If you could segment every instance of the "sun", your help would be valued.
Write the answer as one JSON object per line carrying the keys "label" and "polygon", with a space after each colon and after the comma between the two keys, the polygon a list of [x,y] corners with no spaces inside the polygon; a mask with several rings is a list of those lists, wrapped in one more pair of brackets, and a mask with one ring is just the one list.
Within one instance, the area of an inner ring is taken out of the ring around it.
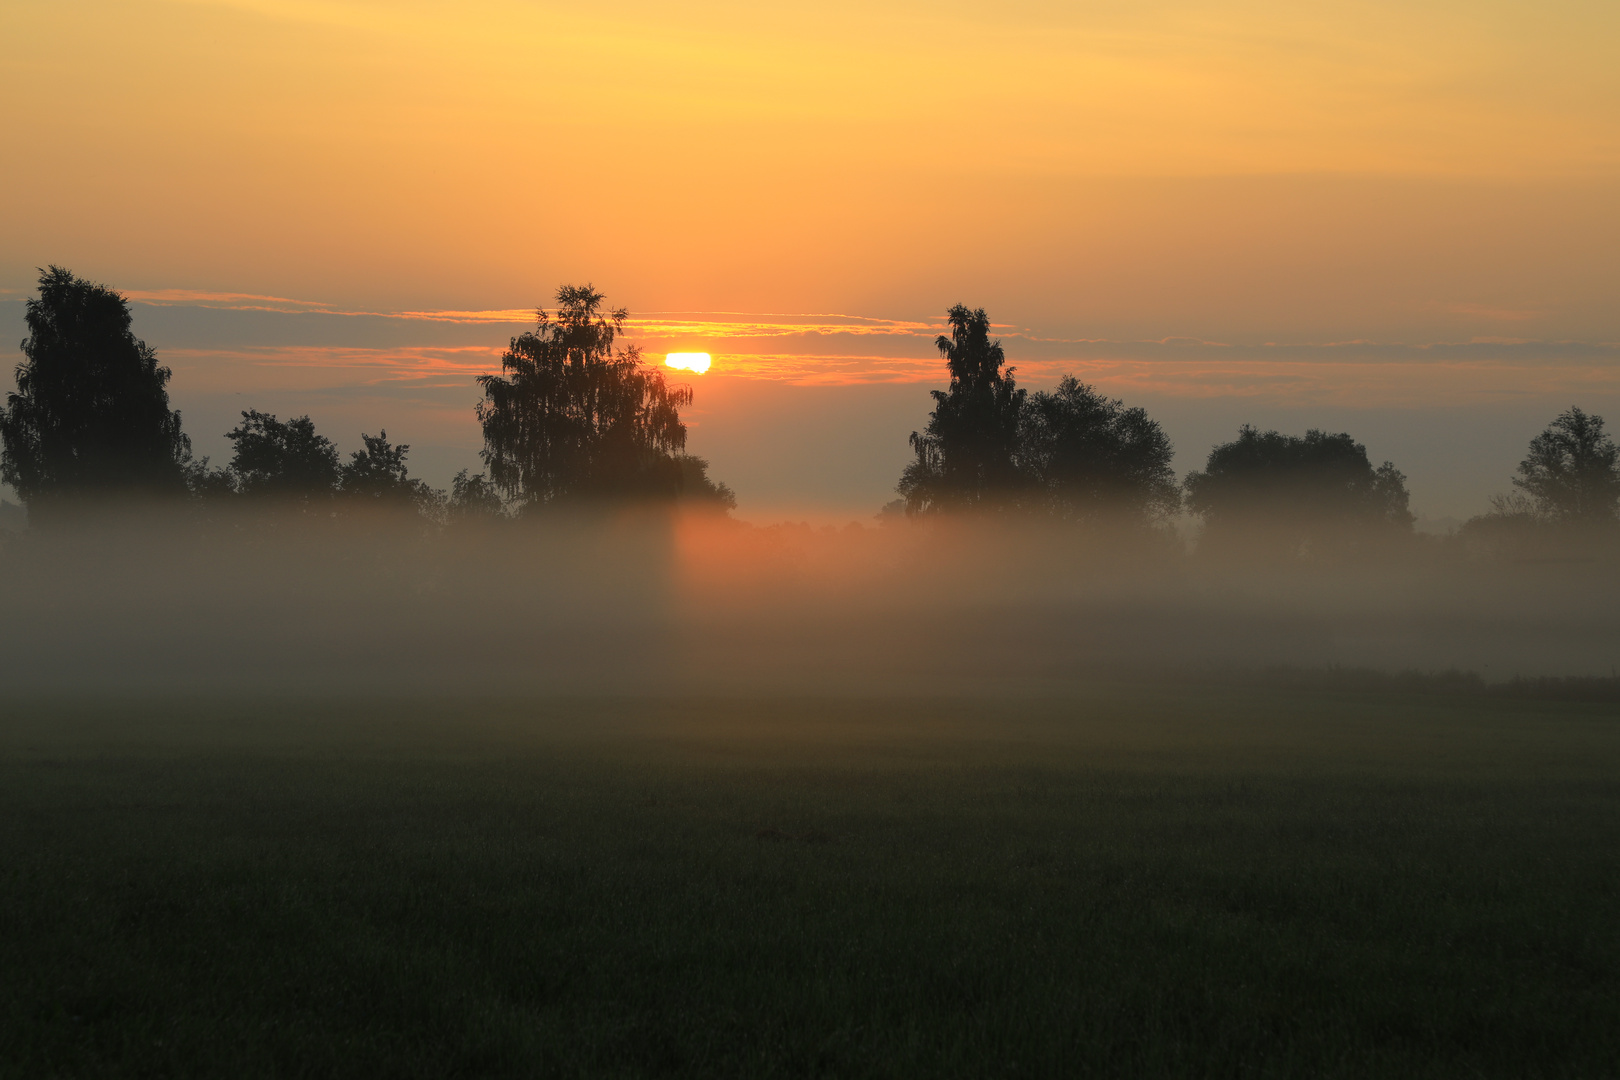
{"label": "sun", "polygon": [[670,353],[666,355],[665,365],[673,368],[689,370],[695,373],[703,373],[709,369],[711,362],[710,354],[699,352],[689,353]]}

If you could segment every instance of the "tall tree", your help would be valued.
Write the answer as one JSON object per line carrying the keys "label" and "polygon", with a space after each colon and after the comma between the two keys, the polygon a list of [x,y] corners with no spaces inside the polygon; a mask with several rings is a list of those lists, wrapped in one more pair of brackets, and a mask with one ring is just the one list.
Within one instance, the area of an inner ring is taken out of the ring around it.
{"label": "tall tree", "polygon": [[1620,449],[1604,430],[1604,419],[1573,407],[1559,415],[1531,441],[1528,456],[1519,465],[1513,484],[1532,499],[1536,513],[1544,518],[1565,523],[1592,524],[1614,522],[1620,502]]}
{"label": "tall tree", "polygon": [[225,436],[234,446],[230,470],[238,490],[244,494],[300,500],[330,497],[337,488],[341,473],[338,451],[330,440],[316,432],[308,415],[281,422],[274,415],[250,410],[242,412],[243,422]]}
{"label": "tall tree", "polygon": [[13,485],[33,513],[60,499],[116,492],[171,492],[183,489],[183,469],[190,456],[190,443],[182,431],[180,413],[170,409],[166,386],[172,373],[157,363],[153,350],[134,336],[128,303],[119,293],[54,266],[40,273],[38,297],[27,300],[25,317],[30,336],[21,344],[26,360],[16,368],[17,391],[7,395],[6,409],[0,410],[0,478]]}
{"label": "tall tree", "polygon": [[1048,510],[1061,518],[1085,518],[1103,514],[1123,514],[1155,520],[1171,515],[1180,507],[1180,488],[1172,468],[1173,446],[1159,424],[1140,407],[1126,408],[1119,399],[1110,399],[1068,375],[1053,392],[1037,392],[1026,400],[1020,427],[1019,463],[1030,483],[1041,490]]}
{"label": "tall tree", "polygon": [[1413,522],[1404,476],[1389,461],[1374,469],[1364,447],[1348,435],[1311,430],[1302,438],[1243,426],[1237,440],[1214,447],[1204,470],[1190,474],[1185,481],[1189,507],[1204,518],[1207,538],[1217,544],[1240,534],[1249,546],[1270,547],[1269,541],[1298,553],[1303,545],[1322,546],[1367,535],[1367,530],[1410,532]]}
{"label": "tall tree", "polygon": [[905,499],[908,513],[995,508],[1015,498],[1022,481],[1016,460],[1020,416],[1026,392],[1016,387],[1013,368],[1002,371],[1005,358],[1000,341],[989,338],[990,325],[985,311],[958,304],[947,312],[952,335],[937,337],[936,345],[949,366],[950,384],[946,391],[930,391],[936,403],[925,431],[912,433],[910,442],[917,459],[907,466],[896,489]]}
{"label": "tall tree", "polygon": [[644,363],[637,347],[615,348],[628,312],[603,307],[604,296],[588,285],[559,288],[555,318],[540,309],[537,330],[513,339],[502,357],[502,373],[478,377],[486,399],[476,409],[486,441],[482,455],[495,486],[523,507],[565,500],[636,497],[675,498],[684,490],[683,467],[676,455],[684,448],[687,433],[678,411],[693,400],[691,388],[669,385],[662,370]]}

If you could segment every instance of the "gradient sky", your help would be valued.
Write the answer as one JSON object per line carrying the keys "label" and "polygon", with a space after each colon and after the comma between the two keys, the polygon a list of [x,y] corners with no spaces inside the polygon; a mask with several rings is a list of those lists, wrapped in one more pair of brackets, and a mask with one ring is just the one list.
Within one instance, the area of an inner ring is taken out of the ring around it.
{"label": "gradient sky", "polygon": [[1571,402],[1620,419],[1620,5],[1605,3],[1018,3],[618,4],[301,2],[9,2],[0,9],[0,196],[0,328],[15,342],[36,266],[54,262],[129,292],[140,332],[176,371],[172,392],[201,451],[219,454],[236,409],[308,412],[347,449],[378,426],[415,447],[413,462],[435,483],[477,458],[471,379],[561,282],[591,281],[638,315],[635,337],[650,350],[710,349],[717,364],[698,384],[691,443],[740,494],[745,515],[869,513],[886,498],[941,370],[929,342],[947,305],[987,306],[1024,381],[1039,388],[1069,370],[1161,418],[1189,469],[1241,423],[1346,429],[1408,472],[1420,514],[1466,516],[1503,488],[1530,435]]}

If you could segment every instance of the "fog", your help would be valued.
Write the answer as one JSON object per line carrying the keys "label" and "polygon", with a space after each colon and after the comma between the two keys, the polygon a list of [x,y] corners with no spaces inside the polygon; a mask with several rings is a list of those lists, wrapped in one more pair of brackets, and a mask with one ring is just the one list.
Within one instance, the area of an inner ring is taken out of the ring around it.
{"label": "fog", "polygon": [[942,520],[834,527],[745,525],[713,514],[619,511],[438,528],[414,519],[229,510],[201,519],[124,510],[14,536],[0,554],[4,582],[0,677],[8,692],[182,692],[467,694],[1044,694],[1105,678],[1163,678],[1288,667],[1475,672],[1492,682],[1520,675],[1609,675],[1620,656],[1620,561],[1600,555],[1509,559],[1429,536],[1310,561],[1259,559],[1260,543],[1217,557],[1163,531]]}

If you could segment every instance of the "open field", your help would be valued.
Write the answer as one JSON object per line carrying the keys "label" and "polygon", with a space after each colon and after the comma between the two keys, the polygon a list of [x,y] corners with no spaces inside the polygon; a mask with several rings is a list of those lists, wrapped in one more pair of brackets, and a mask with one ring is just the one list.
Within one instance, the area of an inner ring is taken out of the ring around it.
{"label": "open field", "polygon": [[1164,685],[1097,689],[1059,700],[579,700],[452,702],[345,699],[8,701],[0,726],[0,1067],[4,1075],[301,1076],[1612,1076],[1620,1072],[1620,725],[1614,705],[1273,687]]}

